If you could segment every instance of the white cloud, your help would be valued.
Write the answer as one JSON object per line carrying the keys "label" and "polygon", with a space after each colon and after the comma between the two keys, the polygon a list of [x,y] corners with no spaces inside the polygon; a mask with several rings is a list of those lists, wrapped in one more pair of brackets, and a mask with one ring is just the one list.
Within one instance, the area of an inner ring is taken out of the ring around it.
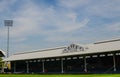
{"label": "white cloud", "polygon": [[69,8],[77,8],[86,4],[89,3],[90,0],[59,0],[60,6],[61,6]]}
{"label": "white cloud", "polygon": [[[75,22],[77,21],[74,22],[70,21],[66,22],[68,21],[60,23],[58,21],[59,28],[60,26],[59,31],[64,32],[70,32],[78,30],[83,27],[87,26],[87,25],[89,21],[89,19],[84,19],[84,20],[80,22]],[[62,27],[59,25],[64,25]]]}
{"label": "white cloud", "polygon": [[[77,18],[77,14],[75,12],[71,11],[69,11],[61,12],[61,14],[52,7],[42,9],[44,8],[39,6],[32,3],[31,1],[27,0],[27,5],[23,3],[23,4],[20,9],[16,12],[15,11],[13,18],[14,16],[13,21],[14,19],[14,25],[11,29],[11,35],[10,35],[13,39],[17,39],[14,41],[18,42],[22,42],[21,41],[27,40],[28,36],[37,35],[41,34],[48,35],[48,37],[46,38],[48,38],[52,35],[56,34],[57,33],[61,33],[63,34],[67,32],[70,32],[78,30],[83,27],[86,26],[89,20],[90,19],[86,19],[86,18],[82,21],[78,21]],[[44,28],[45,26],[49,27],[50,26],[55,27],[57,28],[53,30],[45,29]],[[6,36],[6,30],[3,30],[2,28],[2,34],[5,38]],[[26,1],[24,1],[25,2],[26,4]]]}
{"label": "white cloud", "polygon": [[108,18],[120,16],[120,7],[119,9],[120,5],[120,0],[99,0],[101,1],[94,2],[85,8],[85,12],[92,16],[95,15],[93,16],[98,16]]}
{"label": "white cloud", "polygon": [[3,11],[8,10],[9,6],[15,3],[17,1],[15,0],[0,0],[0,12],[5,12]]}
{"label": "white cloud", "polygon": [[107,30],[111,31],[120,32],[120,22],[115,22],[117,23],[108,24],[107,26]]}
{"label": "white cloud", "polygon": [[73,10],[77,9],[78,10],[76,11],[81,10],[80,13],[83,13],[90,16],[98,16],[108,18],[120,16],[120,7],[119,9],[120,5],[120,0],[98,0],[100,1],[94,0],[59,0],[58,3],[59,1],[59,5],[68,9],[72,9]]}
{"label": "white cloud", "polygon": [[51,43],[52,42],[53,43],[60,42],[58,43],[63,42],[76,43],[81,42],[79,41],[84,39],[80,38],[79,39],[79,35],[78,37],[74,37],[74,36],[67,34],[69,35],[65,34],[67,35],[56,35],[58,34],[54,35],[45,39],[46,41]]}
{"label": "white cloud", "polygon": [[23,52],[27,52],[29,50],[27,49],[32,50],[34,49],[32,48],[35,48],[30,45],[28,45],[24,43],[18,43],[17,45],[15,44],[14,43],[13,48],[12,46],[10,50],[15,51],[14,53],[12,52],[10,52],[10,56],[12,54]]}

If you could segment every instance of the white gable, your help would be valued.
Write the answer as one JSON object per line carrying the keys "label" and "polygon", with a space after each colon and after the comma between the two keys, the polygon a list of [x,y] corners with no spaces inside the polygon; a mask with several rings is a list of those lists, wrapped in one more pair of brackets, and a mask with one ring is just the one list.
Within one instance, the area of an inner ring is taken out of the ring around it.
{"label": "white gable", "polygon": [[4,57],[5,56],[5,52],[4,51],[0,49],[0,57]]}

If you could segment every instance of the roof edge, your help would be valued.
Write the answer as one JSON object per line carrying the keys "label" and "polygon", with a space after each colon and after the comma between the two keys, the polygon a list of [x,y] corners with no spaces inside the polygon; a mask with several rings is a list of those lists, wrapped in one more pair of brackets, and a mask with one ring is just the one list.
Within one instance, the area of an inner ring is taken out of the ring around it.
{"label": "roof edge", "polygon": [[50,50],[63,49],[67,46],[61,46],[63,47],[58,47],[45,49],[37,50],[28,52],[16,53],[14,55],[24,54],[28,53],[41,52]]}
{"label": "roof edge", "polygon": [[120,37],[119,39],[114,39],[102,41],[95,42],[94,44],[98,44],[111,42],[120,41]]}

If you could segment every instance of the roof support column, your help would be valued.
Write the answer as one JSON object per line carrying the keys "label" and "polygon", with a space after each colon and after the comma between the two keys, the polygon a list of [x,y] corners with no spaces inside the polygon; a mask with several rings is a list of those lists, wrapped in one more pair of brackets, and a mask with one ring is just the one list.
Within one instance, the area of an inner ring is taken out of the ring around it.
{"label": "roof support column", "polygon": [[43,71],[41,72],[45,73],[45,65],[44,64],[45,60],[42,60],[42,69]]}
{"label": "roof support column", "polygon": [[29,62],[27,60],[26,64],[27,62],[27,73],[29,73]]}
{"label": "roof support column", "polygon": [[14,74],[16,71],[16,62],[14,62]]}
{"label": "roof support column", "polygon": [[63,59],[61,59],[61,73],[64,73],[64,68]]}
{"label": "roof support column", "polygon": [[84,72],[87,72],[87,67],[86,56],[84,56]]}
{"label": "roof support column", "polygon": [[116,71],[116,59],[115,61],[116,57],[115,59],[115,53],[113,53],[113,69],[114,67],[113,71]]}

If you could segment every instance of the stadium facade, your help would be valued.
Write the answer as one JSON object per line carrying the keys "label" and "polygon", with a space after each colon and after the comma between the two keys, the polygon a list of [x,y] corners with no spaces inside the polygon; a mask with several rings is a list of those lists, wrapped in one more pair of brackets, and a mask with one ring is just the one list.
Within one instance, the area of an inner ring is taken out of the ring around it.
{"label": "stadium facade", "polygon": [[46,49],[42,50],[38,50],[30,52],[26,52],[20,53],[15,54],[3,60],[6,62],[11,62],[11,72],[16,73],[120,73],[120,39],[112,39],[114,40],[109,40],[98,42],[95,43],[82,45],[83,44],[72,44],[68,46],[59,47]]}

